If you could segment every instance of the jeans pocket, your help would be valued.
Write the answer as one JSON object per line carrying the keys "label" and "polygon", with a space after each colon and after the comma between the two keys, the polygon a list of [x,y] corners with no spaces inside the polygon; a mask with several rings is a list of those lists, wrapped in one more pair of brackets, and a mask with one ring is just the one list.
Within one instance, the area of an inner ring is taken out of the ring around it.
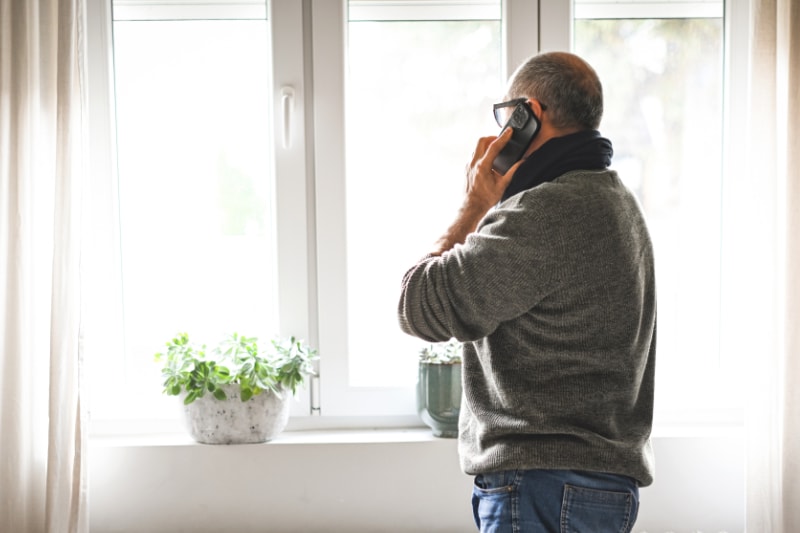
{"label": "jeans pocket", "polygon": [[503,525],[511,523],[515,489],[518,483],[516,470],[480,474],[475,477],[472,496],[473,514],[476,525],[481,532],[498,532],[504,530]]}
{"label": "jeans pocket", "polygon": [[476,475],[474,482],[474,488],[482,493],[487,494],[508,492],[512,491],[517,483],[517,470],[508,470],[506,471],[494,472]]}
{"label": "jeans pocket", "polygon": [[592,489],[565,484],[561,515],[561,533],[629,533],[633,527],[638,509],[638,503],[634,494],[627,492]]}

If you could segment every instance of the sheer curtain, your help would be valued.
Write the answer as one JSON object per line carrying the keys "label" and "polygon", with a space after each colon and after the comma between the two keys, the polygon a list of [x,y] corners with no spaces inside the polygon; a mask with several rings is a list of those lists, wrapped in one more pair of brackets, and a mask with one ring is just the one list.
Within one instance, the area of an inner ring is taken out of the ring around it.
{"label": "sheer curtain", "polygon": [[[747,531],[754,533],[791,533],[800,531],[800,336],[800,188],[800,4],[795,0],[750,0],[751,29],[749,147],[749,178],[755,186],[776,184],[774,225],[778,239],[775,254],[779,268],[776,274],[774,343],[767,341],[762,353],[753,353],[748,369],[749,406],[748,423],[748,458]],[[753,283],[764,283],[754,278]]]}
{"label": "sheer curtain", "polygon": [[85,465],[86,424],[79,389],[81,354],[80,218],[84,158],[84,111],[86,107],[84,75],[84,0],[0,0],[0,303],[0,492],[0,532],[87,532]]}

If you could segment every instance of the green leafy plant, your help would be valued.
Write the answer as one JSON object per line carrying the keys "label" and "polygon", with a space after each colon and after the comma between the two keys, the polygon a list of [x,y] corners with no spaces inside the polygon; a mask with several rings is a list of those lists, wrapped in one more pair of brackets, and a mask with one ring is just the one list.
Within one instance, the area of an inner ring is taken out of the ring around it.
{"label": "green leafy plant", "polygon": [[188,405],[209,392],[219,401],[227,398],[222,386],[229,384],[239,384],[241,401],[246,401],[265,391],[279,393],[282,388],[296,392],[297,387],[305,381],[306,377],[314,374],[313,361],[317,359],[317,351],[294,337],[287,339],[272,339],[266,349],[260,347],[257,338],[241,336],[235,332],[209,351],[205,345],[198,345],[189,341],[188,333],[181,333],[166,343],[167,351],[155,354],[156,361],[163,363],[164,393],[170,395],[179,395],[185,391],[184,403]]}
{"label": "green leafy plant", "polygon": [[463,347],[462,343],[454,339],[450,339],[448,342],[434,343],[421,349],[419,353],[419,360],[421,363],[436,364],[457,364],[462,362],[462,353]]}

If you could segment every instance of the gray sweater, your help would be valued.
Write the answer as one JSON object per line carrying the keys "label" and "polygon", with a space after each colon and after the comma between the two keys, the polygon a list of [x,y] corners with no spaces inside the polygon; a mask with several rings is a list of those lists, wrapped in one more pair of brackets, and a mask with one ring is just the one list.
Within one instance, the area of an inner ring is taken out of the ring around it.
{"label": "gray sweater", "polygon": [[646,487],[653,479],[653,457],[649,439],[652,421],[656,336],[656,299],[652,243],[638,203],[613,170],[569,172],[552,181],[515,195],[490,211],[464,243],[438,257],[426,257],[405,274],[399,306],[399,322],[405,332],[432,342],[456,338],[464,342],[463,373],[464,394],[459,425],[459,451],[463,470],[470,474],[512,469],[576,469],[628,475]]}

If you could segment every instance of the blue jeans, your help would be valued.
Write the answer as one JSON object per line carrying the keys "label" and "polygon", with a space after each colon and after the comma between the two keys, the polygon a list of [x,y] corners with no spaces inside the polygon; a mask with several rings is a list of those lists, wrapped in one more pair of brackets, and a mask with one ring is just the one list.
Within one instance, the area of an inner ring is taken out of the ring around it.
{"label": "blue jeans", "polygon": [[481,533],[627,533],[631,531],[637,516],[639,500],[637,481],[625,476],[593,472],[566,470],[511,470],[477,475],[474,482],[472,502],[475,521]]}

